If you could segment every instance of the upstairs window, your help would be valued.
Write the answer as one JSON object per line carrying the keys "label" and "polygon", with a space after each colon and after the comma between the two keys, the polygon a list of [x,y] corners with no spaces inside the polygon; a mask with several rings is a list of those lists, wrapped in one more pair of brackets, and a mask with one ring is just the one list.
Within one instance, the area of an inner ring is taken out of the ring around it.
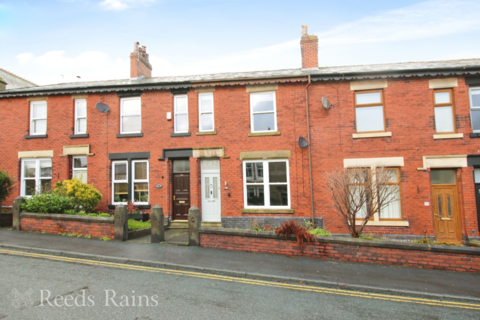
{"label": "upstairs window", "polygon": [[356,132],[381,132],[385,131],[384,105],[383,92],[382,90],[377,90],[373,91],[367,91],[355,92],[355,102],[356,124]]}
{"label": "upstairs window", "polygon": [[199,131],[202,132],[214,131],[214,112],[213,93],[210,92],[206,93],[199,93]]}
{"label": "upstairs window", "polygon": [[251,129],[252,133],[259,132],[272,132],[277,131],[276,106],[275,92],[274,91],[270,92],[266,92],[250,93],[250,100],[251,122]]}
{"label": "upstairs window", "polygon": [[480,132],[480,87],[476,88],[470,88],[470,102],[471,120],[471,124],[473,132]]}
{"label": "upstairs window", "polygon": [[38,192],[45,192],[51,190],[52,170],[52,162],[50,158],[46,159],[22,159],[21,186],[21,196],[29,197],[34,195]]}
{"label": "upstairs window", "polygon": [[72,159],[73,164],[72,169],[72,177],[77,179],[84,183],[87,183],[88,179],[87,178],[87,157],[85,156],[76,156]]}
{"label": "upstairs window", "polygon": [[30,135],[37,135],[46,134],[47,126],[47,101],[31,101],[31,107],[30,120],[31,118],[30,127]]}
{"label": "upstairs window", "polygon": [[131,98],[121,98],[121,121],[120,125],[121,129],[120,130],[122,134],[135,133],[141,133],[141,97],[135,97]]}
{"label": "upstairs window", "polygon": [[188,100],[187,95],[179,95],[174,97],[174,133],[187,133],[189,128],[188,117]]}
{"label": "upstairs window", "polygon": [[75,134],[85,134],[87,130],[87,116],[86,99],[76,99],[75,102]]}
{"label": "upstairs window", "polygon": [[436,133],[455,133],[454,112],[452,90],[450,89],[444,89],[440,90],[434,90],[434,105],[435,123]]}

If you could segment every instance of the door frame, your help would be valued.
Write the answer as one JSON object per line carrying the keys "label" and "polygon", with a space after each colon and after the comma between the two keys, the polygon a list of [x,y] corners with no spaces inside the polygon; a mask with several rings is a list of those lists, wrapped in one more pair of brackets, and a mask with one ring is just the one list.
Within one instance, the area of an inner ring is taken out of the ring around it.
{"label": "door frame", "polygon": [[454,178],[455,184],[432,184],[430,180],[430,194],[432,201],[432,216],[434,227],[435,237],[438,242],[438,233],[436,225],[437,225],[435,214],[434,205],[435,200],[433,194],[434,189],[440,189],[444,188],[449,187],[453,188],[455,201],[456,213],[454,218],[455,222],[457,240],[460,244],[463,240],[462,228],[461,221],[461,212],[459,194],[458,190],[457,177],[457,168],[437,168],[440,170],[452,170],[454,173]]}

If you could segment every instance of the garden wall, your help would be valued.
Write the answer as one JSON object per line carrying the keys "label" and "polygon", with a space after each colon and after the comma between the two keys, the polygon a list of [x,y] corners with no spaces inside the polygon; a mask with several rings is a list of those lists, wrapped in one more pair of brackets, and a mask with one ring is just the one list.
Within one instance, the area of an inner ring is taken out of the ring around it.
{"label": "garden wall", "polygon": [[94,238],[107,238],[114,239],[114,219],[105,217],[78,216],[76,215],[54,214],[22,213],[20,215],[21,220],[20,224],[21,230],[28,231],[36,231],[50,233],[62,233],[73,234],[90,235]]}
{"label": "garden wall", "polygon": [[200,246],[210,248],[237,250],[249,252],[257,252],[281,254],[289,256],[304,256],[316,258],[324,258],[357,262],[379,263],[393,265],[398,265],[467,272],[480,272],[480,248],[466,247],[444,247],[444,246],[369,240],[335,237],[318,237],[316,244],[306,244],[301,251],[294,237],[288,239],[266,232],[257,233],[253,231],[228,229],[200,228]]}

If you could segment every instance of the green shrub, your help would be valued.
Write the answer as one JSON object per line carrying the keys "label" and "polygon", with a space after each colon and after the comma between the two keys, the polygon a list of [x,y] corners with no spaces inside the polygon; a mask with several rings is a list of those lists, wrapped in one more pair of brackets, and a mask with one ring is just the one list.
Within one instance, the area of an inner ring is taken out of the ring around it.
{"label": "green shrub", "polygon": [[111,217],[111,215],[107,213],[99,213],[98,216],[101,217],[108,217],[106,218]]}
{"label": "green shrub", "polygon": [[15,182],[14,178],[10,176],[8,172],[0,171],[0,208],[3,201],[5,201],[12,193],[14,189]]}
{"label": "green shrub", "polygon": [[41,193],[35,195],[30,198],[26,198],[26,201],[20,205],[21,210],[25,212],[46,213],[63,213],[73,208],[72,198],[54,193]]}
{"label": "green shrub", "polygon": [[332,234],[326,230],[321,228],[317,228],[309,230],[309,233],[316,236],[332,236]]}
{"label": "green shrub", "polygon": [[55,183],[55,188],[54,193],[59,194],[63,196],[67,196],[72,198],[73,207],[77,212],[82,210],[85,212],[92,212],[98,204],[102,197],[101,193],[95,188],[91,185],[83,183],[78,179],[72,178],[74,179],[61,181]]}

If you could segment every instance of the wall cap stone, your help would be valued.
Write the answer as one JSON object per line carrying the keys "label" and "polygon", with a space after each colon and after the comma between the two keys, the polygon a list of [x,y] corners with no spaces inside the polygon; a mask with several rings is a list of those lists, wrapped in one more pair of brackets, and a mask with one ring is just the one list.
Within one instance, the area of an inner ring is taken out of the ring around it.
{"label": "wall cap stone", "polygon": [[75,215],[61,214],[46,214],[36,213],[22,212],[20,215],[21,218],[45,219],[54,220],[72,221],[88,223],[99,223],[114,224],[114,218],[86,216]]}

